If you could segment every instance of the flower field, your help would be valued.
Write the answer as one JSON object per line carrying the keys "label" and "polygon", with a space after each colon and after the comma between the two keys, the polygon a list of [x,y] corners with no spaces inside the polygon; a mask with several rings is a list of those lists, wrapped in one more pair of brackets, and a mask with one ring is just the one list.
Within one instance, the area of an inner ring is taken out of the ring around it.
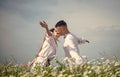
{"label": "flower field", "polygon": [[94,61],[88,60],[86,58],[86,63],[82,66],[73,66],[72,69],[65,63],[65,60],[61,61],[58,61],[56,58],[55,61],[56,65],[54,66],[52,65],[42,68],[37,64],[36,63],[36,67],[32,70],[29,69],[31,68],[26,68],[21,65],[18,64],[14,65],[12,63],[6,64],[2,64],[1,62],[0,67],[0,77],[120,77],[120,64],[119,60],[118,60],[115,58],[107,59],[103,58],[99,58],[101,59],[93,60]]}

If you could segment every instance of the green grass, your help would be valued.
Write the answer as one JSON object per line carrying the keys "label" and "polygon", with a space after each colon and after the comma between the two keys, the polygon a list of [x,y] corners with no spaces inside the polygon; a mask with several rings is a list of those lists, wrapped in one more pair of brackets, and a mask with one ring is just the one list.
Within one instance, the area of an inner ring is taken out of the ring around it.
{"label": "green grass", "polygon": [[11,64],[13,63],[5,64],[0,63],[0,77],[120,77],[120,64],[119,60],[118,60],[115,58],[108,59],[100,58],[102,59],[93,60],[95,61],[85,60],[87,61],[85,65],[86,66],[76,66],[72,67],[72,69],[70,69],[70,67],[66,64],[64,60],[60,62],[61,61],[55,60],[56,62],[56,66],[50,66],[52,65],[42,68],[37,64],[34,70],[30,70],[30,68],[26,68],[22,66],[17,64],[15,65]]}

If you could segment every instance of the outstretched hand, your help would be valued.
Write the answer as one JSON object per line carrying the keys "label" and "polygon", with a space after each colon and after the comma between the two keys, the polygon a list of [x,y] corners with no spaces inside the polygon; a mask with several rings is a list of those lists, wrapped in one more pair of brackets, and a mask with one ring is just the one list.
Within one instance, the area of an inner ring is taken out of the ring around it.
{"label": "outstretched hand", "polygon": [[87,40],[86,41],[87,43],[91,43]]}
{"label": "outstretched hand", "polygon": [[46,22],[44,21],[40,21],[40,25],[44,28],[47,28],[48,26]]}
{"label": "outstretched hand", "polygon": [[50,36],[52,35],[50,31],[46,22],[44,21],[40,21],[40,23],[39,23],[42,27],[46,29],[47,34]]}

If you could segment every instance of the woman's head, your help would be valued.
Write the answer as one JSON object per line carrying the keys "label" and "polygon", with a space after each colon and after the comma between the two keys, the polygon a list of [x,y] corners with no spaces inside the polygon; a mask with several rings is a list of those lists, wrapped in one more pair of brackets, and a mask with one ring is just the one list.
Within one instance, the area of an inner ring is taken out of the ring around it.
{"label": "woman's head", "polygon": [[59,32],[58,34],[57,31],[53,28],[49,30],[53,33],[55,39],[57,40],[60,36]]}

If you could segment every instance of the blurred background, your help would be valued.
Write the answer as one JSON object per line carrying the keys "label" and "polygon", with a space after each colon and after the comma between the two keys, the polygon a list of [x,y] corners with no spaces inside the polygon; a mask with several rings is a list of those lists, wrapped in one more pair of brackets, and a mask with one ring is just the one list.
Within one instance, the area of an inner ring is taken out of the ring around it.
{"label": "blurred background", "polygon": [[[73,33],[79,37],[83,37],[91,42],[88,45],[87,43],[79,46],[81,55],[85,55],[90,59],[96,59],[102,57],[111,58],[109,57],[115,56],[119,58],[117,59],[120,59],[119,54],[120,56],[120,40],[119,42],[120,36],[120,8],[119,10],[120,4],[120,0],[0,0],[0,62],[6,63],[7,62],[11,60],[12,60],[16,63],[25,63],[28,61],[32,60],[38,51],[42,43],[45,34],[45,30],[39,25],[39,21],[43,20],[47,22],[49,26],[49,28],[53,28],[56,23],[60,20],[64,20],[67,22],[69,30]],[[63,36],[59,38],[57,56],[60,60],[64,58],[64,52],[62,46],[64,41]]]}

